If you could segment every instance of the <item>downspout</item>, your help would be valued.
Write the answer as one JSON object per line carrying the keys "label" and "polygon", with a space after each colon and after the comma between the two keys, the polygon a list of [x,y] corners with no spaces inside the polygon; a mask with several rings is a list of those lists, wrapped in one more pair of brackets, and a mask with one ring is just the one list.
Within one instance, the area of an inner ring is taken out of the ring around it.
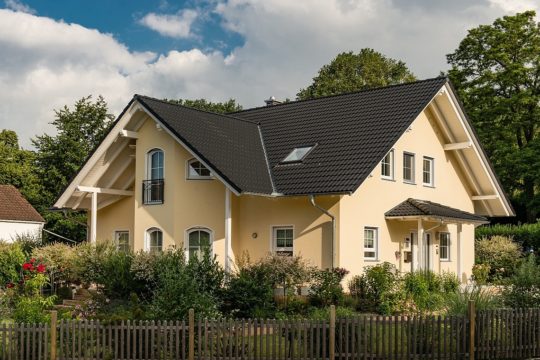
{"label": "downspout", "polygon": [[330,213],[327,209],[325,209],[316,203],[314,195],[309,195],[309,198],[312,205],[313,206],[331,218],[332,222],[332,232],[331,236],[332,252],[332,256],[331,267],[333,270],[335,263],[335,257],[336,253],[335,248],[335,239],[336,225],[336,221],[335,216]]}

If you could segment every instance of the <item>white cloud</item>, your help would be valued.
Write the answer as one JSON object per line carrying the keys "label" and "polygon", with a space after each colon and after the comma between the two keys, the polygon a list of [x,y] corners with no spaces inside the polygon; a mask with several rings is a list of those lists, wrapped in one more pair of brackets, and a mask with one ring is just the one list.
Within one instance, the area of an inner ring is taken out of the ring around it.
{"label": "white cloud", "polygon": [[193,36],[191,30],[191,26],[198,16],[197,11],[190,9],[185,9],[174,15],[150,13],[139,20],[139,23],[159,33],[164,36],[175,38],[187,38]]}
{"label": "white cloud", "polygon": [[34,9],[18,0],[5,0],[4,3],[7,8],[18,12],[22,12],[31,14],[35,14],[36,12]]}
{"label": "white cloud", "polygon": [[187,51],[173,51],[163,54],[133,52],[111,35],[77,25],[5,9],[0,11],[0,99],[0,128],[11,128],[19,133],[24,145],[28,146],[30,137],[52,129],[46,124],[54,118],[54,110],[89,94],[102,94],[117,115],[135,93],[171,98],[205,98],[219,102],[233,97],[246,106],[263,105],[263,100],[274,94],[277,98],[294,98],[297,91],[310,83],[317,70],[340,52],[372,47],[392,57],[403,60],[421,78],[436,76],[447,67],[445,54],[453,52],[470,27],[490,23],[497,17],[513,11],[495,4],[498,0],[459,0],[441,3],[430,0],[276,0],[270,1],[231,0],[217,4],[215,11],[221,16],[224,28],[237,32],[245,39],[245,43],[228,54],[219,51],[207,52],[197,48]]}
{"label": "white cloud", "polygon": [[536,11],[540,10],[540,4],[538,0],[489,0],[493,7],[497,7],[501,9],[506,12],[511,13],[522,12],[528,10],[536,10]]}

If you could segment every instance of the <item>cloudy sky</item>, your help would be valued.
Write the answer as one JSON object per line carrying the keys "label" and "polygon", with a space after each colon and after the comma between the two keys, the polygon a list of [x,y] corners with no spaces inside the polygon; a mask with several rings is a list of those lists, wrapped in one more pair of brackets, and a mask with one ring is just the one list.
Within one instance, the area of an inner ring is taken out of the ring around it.
{"label": "cloudy sky", "polygon": [[403,60],[419,78],[434,77],[447,68],[445,55],[454,50],[469,28],[490,23],[497,17],[529,9],[540,10],[540,0],[224,0],[190,0],[184,1],[162,0],[0,0],[0,127],[18,131],[23,146],[28,147],[32,136],[54,130],[48,124],[54,117],[53,110],[89,94],[104,96],[114,114],[118,114],[135,93],[162,98],[205,98],[220,102],[234,97],[245,107],[263,105],[263,100],[273,95],[279,98],[294,98],[299,89],[308,85],[321,66],[327,63],[340,52],[371,47],[391,57]]}

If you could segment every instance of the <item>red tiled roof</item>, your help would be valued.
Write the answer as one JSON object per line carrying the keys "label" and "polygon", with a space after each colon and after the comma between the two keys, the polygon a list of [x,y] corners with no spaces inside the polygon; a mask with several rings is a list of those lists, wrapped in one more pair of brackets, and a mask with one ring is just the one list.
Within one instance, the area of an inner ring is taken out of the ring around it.
{"label": "red tiled roof", "polygon": [[33,222],[46,222],[43,218],[22,195],[17,188],[11,185],[0,185],[0,220],[28,221]]}

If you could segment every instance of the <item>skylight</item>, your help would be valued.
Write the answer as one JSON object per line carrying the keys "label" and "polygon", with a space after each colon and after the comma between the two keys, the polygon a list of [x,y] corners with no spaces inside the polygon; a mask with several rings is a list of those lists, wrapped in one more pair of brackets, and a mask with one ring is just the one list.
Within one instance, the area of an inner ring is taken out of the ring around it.
{"label": "skylight", "polygon": [[301,162],[311,150],[312,150],[313,146],[302,146],[304,147],[299,147],[292,150],[282,161],[282,163],[284,163]]}

